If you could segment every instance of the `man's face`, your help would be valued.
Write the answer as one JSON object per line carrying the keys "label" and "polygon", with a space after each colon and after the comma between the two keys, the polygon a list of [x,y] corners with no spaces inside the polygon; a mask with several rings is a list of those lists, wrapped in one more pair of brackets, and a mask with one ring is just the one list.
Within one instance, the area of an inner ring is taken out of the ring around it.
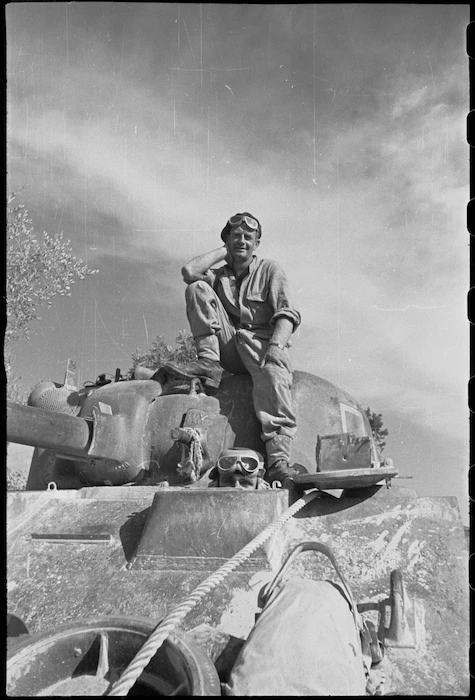
{"label": "man's face", "polygon": [[218,481],[219,487],[226,488],[257,489],[257,473],[251,474],[244,474],[237,470],[230,473],[225,473],[219,472]]}
{"label": "man's face", "polygon": [[240,225],[232,227],[227,239],[227,244],[231,255],[234,261],[241,264],[250,262],[255,251],[258,247],[260,242],[257,237],[257,231],[249,229],[244,222]]}

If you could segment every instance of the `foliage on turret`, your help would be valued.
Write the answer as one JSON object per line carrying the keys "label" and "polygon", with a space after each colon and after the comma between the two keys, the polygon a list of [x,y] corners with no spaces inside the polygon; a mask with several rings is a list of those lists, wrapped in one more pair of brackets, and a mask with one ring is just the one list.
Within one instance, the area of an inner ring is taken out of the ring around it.
{"label": "foliage on turret", "polygon": [[138,348],[132,355],[133,366],[128,372],[132,373],[136,366],[140,366],[152,369],[156,369],[168,362],[172,361],[182,366],[197,358],[196,348],[191,333],[185,330],[181,330],[175,340],[177,347],[173,348],[162,335],[157,335],[152,344],[151,348],[145,352]]}
{"label": "foliage on turret", "polygon": [[388,434],[388,430],[383,428],[383,422],[381,413],[377,414],[371,411],[371,410],[368,406],[365,411],[366,415],[368,418],[371,427],[373,438],[376,444],[378,451],[382,453],[386,445],[385,439]]}

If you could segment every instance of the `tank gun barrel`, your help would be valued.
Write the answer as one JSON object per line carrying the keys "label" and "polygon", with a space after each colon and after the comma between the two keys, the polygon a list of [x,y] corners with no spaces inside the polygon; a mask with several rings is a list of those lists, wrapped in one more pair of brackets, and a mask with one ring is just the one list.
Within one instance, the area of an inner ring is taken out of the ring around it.
{"label": "tank gun barrel", "polygon": [[7,402],[7,441],[52,450],[73,456],[82,457],[87,456],[92,439],[93,428],[91,422],[79,417],[49,411],[39,408]]}

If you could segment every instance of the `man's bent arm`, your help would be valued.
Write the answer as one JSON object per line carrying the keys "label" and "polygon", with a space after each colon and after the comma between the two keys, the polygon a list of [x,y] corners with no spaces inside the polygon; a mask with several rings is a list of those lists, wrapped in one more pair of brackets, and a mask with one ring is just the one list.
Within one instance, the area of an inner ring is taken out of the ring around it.
{"label": "man's bent arm", "polygon": [[195,281],[202,279],[204,273],[214,265],[224,260],[225,260],[228,251],[225,245],[218,248],[198,256],[193,259],[183,267],[181,271],[183,276],[184,281],[188,284]]}
{"label": "man's bent arm", "polygon": [[285,317],[280,317],[276,319],[275,324],[270,342],[278,343],[284,347],[286,347],[292,333],[294,329],[294,325],[291,320]]}
{"label": "man's bent arm", "polygon": [[[294,329],[294,325],[291,320],[285,317],[280,317],[276,319],[273,334],[260,365],[262,369],[268,362],[276,364],[287,369],[289,373],[292,373],[292,365],[289,356],[282,348],[285,348]],[[273,343],[279,343],[280,347],[278,347]]]}

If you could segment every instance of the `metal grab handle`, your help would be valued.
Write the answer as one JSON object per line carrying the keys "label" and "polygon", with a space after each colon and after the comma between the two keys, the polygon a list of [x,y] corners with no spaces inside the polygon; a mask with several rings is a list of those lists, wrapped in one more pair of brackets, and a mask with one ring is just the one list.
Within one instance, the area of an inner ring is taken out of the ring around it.
{"label": "metal grab handle", "polygon": [[193,436],[191,432],[179,427],[171,428],[170,435],[171,439],[176,442],[186,443],[187,444],[191,443]]}
{"label": "metal grab handle", "polygon": [[258,599],[258,606],[262,609],[270,597],[297,555],[304,551],[317,551],[326,555],[330,560],[342,584],[355,621],[357,629],[361,629],[361,624],[352,592],[336,561],[333,551],[326,545],[322,543],[312,541],[308,541],[297,545],[290,553],[272,581],[263,588],[259,594]]}

